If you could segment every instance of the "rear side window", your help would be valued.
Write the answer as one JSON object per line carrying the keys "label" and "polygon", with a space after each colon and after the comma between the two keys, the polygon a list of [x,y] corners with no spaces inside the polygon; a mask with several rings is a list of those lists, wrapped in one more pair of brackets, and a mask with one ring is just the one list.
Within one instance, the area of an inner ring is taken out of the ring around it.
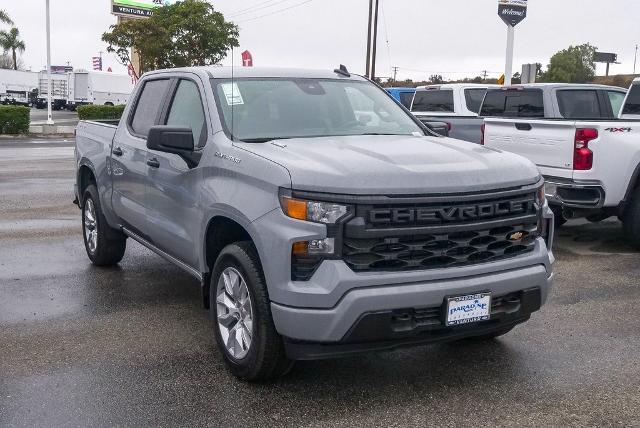
{"label": "rear side window", "polygon": [[623,109],[623,114],[636,114],[634,115],[640,114],[640,84],[634,84],[630,91]]}
{"label": "rear side window", "polygon": [[484,99],[480,113],[481,116],[488,117],[515,117],[538,118],[544,118],[544,114],[543,95],[541,90],[535,89],[526,89],[522,90],[496,90],[488,91]]}
{"label": "rear side window", "polygon": [[404,92],[400,93],[400,103],[410,110],[412,102],[413,101],[414,93],[410,92]]}
{"label": "rear side window", "polygon": [[425,90],[423,91],[417,91],[413,100],[412,111],[417,112],[454,112],[454,107],[453,90]]}
{"label": "rear side window", "polygon": [[171,104],[166,124],[174,126],[184,126],[192,129],[194,141],[199,148],[206,142],[205,117],[198,87],[193,81],[187,80],[180,80]]}
{"label": "rear side window", "polygon": [[479,88],[477,89],[466,89],[464,92],[467,108],[471,111],[478,114],[484,97],[487,91],[486,89]]}
{"label": "rear side window", "polygon": [[162,102],[169,84],[169,79],[163,79],[161,80],[152,80],[145,83],[141,93],[137,101],[135,111],[130,124],[131,128],[136,135],[147,137],[150,127],[154,125],[159,111],[162,106]]}
{"label": "rear side window", "polygon": [[607,91],[608,98],[611,104],[611,106],[614,117],[618,117],[623,105],[626,93],[617,91]]}
{"label": "rear side window", "polygon": [[557,92],[557,97],[560,113],[564,118],[571,119],[597,119],[605,116],[602,112],[598,98],[598,94],[596,90],[561,90]]}

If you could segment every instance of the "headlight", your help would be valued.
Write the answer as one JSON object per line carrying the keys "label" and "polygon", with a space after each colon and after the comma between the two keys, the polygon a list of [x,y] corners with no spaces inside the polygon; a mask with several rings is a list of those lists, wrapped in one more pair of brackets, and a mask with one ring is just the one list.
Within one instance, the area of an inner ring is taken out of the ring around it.
{"label": "headlight", "polygon": [[332,203],[301,200],[292,198],[287,196],[281,196],[281,204],[284,214],[292,218],[308,221],[327,224],[334,224],[347,213],[347,206]]}

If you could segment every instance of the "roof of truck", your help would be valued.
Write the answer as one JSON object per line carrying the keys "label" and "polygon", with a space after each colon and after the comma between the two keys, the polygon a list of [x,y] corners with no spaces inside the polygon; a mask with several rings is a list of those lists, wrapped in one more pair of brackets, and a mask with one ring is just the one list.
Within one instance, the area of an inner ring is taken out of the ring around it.
{"label": "roof of truck", "polygon": [[626,91],[626,88],[614,86],[595,84],[559,83],[531,83],[527,84],[515,84],[508,86],[496,86],[496,88],[508,89],[509,88],[539,88],[543,89],[546,88],[550,89],[559,88],[572,88],[579,89],[577,88],[594,89],[614,89]]}
{"label": "roof of truck", "polygon": [[[190,67],[166,69],[153,71],[145,74],[159,74],[177,72],[183,72],[206,73],[213,78],[229,79],[233,77],[236,78],[257,78],[261,77],[268,78],[310,78],[323,79],[350,78],[326,68],[322,70],[316,69],[286,68],[257,67],[202,66],[204,67]],[[352,73],[350,77],[356,80],[365,80],[364,78]]]}
{"label": "roof of truck", "polygon": [[499,85],[491,84],[477,83],[479,84],[469,83],[451,83],[447,84],[434,84],[430,85],[420,86],[415,89],[420,90],[426,90],[449,89],[454,89],[459,88],[463,89],[484,88],[499,87]]}

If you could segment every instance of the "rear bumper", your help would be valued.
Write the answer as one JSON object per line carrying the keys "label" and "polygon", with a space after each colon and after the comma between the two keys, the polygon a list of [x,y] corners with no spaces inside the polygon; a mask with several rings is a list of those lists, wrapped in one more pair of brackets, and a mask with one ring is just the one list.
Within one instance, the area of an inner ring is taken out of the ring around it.
{"label": "rear bumper", "polygon": [[584,209],[598,209],[604,206],[606,194],[602,183],[594,180],[575,180],[549,176],[545,176],[546,195],[550,204],[559,205],[564,207]]}

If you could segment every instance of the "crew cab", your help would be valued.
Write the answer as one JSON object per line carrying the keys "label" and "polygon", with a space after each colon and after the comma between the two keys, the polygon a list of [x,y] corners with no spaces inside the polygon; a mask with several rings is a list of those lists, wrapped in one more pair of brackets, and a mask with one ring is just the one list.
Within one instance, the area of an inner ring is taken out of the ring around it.
{"label": "crew cab", "polygon": [[[593,85],[535,84],[488,90],[480,112],[485,121],[483,142],[485,146],[520,154],[537,164],[546,181],[547,197],[555,212],[558,226],[569,218],[585,217],[591,221],[600,221],[612,216],[617,216],[622,220],[629,242],[640,248],[640,189],[639,185],[640,163],[640,121],[628,119],[622,120],[616,118],[620,111],[629,112],[633,107],[624,107],[623,103],[626,91],[621,88]],[[631,96],[628,100],[631,106],[635,98]]]}
{"label": "crew cab", "polygon": [[522,157],[435,135],[373,82],[340,68],[333,71],[253,68],[197,67],[149,72],[141,77],[118,125],[81,121],[77,128],[75,157],[77,169],[76,196],[82,215],[84,245],[89,258],[96,266],[116,265],[125,255],[127,239],[133,239],[201,281],[203,302],[213,318],[211,333],[230,371],[240,378],[250,380],[270,379],[285,373],[293,361],[343,356],[361,352],[468,338],[490,339],[504,334],[530,318],[546,301],[553,282],[553,214],[545,202],[543,180],[534,164]]}
{"label": "crew cab", "polygon": [[458,139],[475,143],[480,143],[482,119],[477,115],[488,87],[498,87],[494,85],[470,84],[443,84],[441,85],[431,85],[418,87],[414,96],[410,110],[417,118],[425,123],[439,121],[447,123],[448,136]]}

